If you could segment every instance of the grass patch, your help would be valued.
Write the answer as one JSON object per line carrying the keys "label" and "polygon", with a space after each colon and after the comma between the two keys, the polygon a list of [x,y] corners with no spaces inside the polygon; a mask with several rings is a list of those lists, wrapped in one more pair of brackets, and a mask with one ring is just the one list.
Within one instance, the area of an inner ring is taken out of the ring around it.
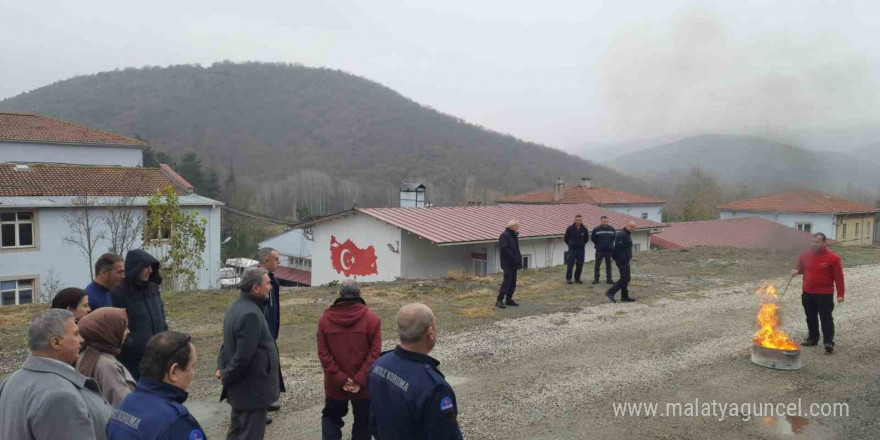
{"label": "grass patch", "polygon": [[559,318],[561,319],[556,319],[550,322],[554,325],[559,326],[567,325],[569,322],[568,320],[564,318]]}
{"label": "grass patch", "polygon": [[490,306],[486,306],[482,307],[473,307],[460,310],[458,313],[465,317],[471,319],[488,318],[494,316],[495,312],[494,307]]}

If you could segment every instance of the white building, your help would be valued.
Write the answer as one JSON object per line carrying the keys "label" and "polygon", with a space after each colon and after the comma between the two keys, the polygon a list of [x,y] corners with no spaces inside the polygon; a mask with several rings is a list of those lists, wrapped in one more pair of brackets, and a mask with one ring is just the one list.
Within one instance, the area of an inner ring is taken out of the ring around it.
{"label": "white building", "polygon": [[[220,263],[220,213],[222,203],[194,194],[189,183],[168,167],[148,168],[122,165],[141,164],[142,142],[41,116],[0,113],[0,305],[23,304],[47,299],[40,290],[54,283],[58,287],[83,287],[89,283],[89,269],[97,258],[110,248],[108,212],[134,211],[135,222],[145,213],[148,197],[169,185],[177,192],[181,206],[206,221],[206,247],[202,257],[204,268],[198,274],[198,288],[218,287]],[[93,261],[89,261],[76,246],[64,239],[73,236],[69,221],[87,208],[94,223],[93,228],[95,239]],[[136,235],[131,248],[142,246],[140,231],[134,231]],[[160,246],[147,249],[160,259],[162,251]],[[119,206],[125,200],[128,207]]]}
{"label": "white building", "polygon": [[[314,242],[312,272],[312,285],[321,285],[351,277],[367,282],[394,280],[398,278],[421,279],[446,277],[452,269],[479,275],[500,272],[498,240],[510,220],[516,218],[520,223],[520,248],[526,269],[549,267],[563,264],[567,247],[563,241],[564,232],[577,214],[582,215],[584,223],[590,229],[599,224],[600,216],[608,216],[610,225],[621,229],[629,219],[636,221],[637,229],[633,236],[635,251],[648,251],[650,232],[664,225],[652,221],[628,216],[588,204],[559,204],[555,205],[511,205],[468,207],[396,208],[354,209],[297,225],[311,232]],[[587,258],[592,259],[594,253],[591,241],[587,246]]]}
{"label": "white building", "polygon": [[300,270],[311,271],[312,251],[313,243],[309,233],[301,229],[291,229],[267,239],[259,243],[259,248],[263,248],[267,247],[275,249],[279,254],[280,265]]}
{"label": "white building", "polygon": [[873,245],[877,208],[813,190],[792,190],[730,203],[721,206],[721,219],[727,219],[751,216],[764,218],[793,228],[812,233],[820,232],[844,245]]}
{"label": "white building", "polygon": [[593,186],[590,178],[582,178],[580,183],[576,186],[566,186],[562,179],[557,179],[552,190],[542,190],[508,197],[498,200],[497,204],[579,204],[588,203],[630,216],[637,217],[655,222],[662,222],[662,213],[665,202],[648,197],[608,188]]}

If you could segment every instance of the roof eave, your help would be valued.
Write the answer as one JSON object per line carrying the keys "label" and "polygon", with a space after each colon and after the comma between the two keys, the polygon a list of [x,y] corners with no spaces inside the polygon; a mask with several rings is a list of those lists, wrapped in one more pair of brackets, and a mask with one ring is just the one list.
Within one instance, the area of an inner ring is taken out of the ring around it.
{"label": "roof eave", "polygon": [[45,144],[54,145],[86,146],[113,148],[119,147],[128,148],[137,148],[142,150],[148,148],[149,144],[144,143],[140,144],[116,144],[108,143],[86,142],[66,142],[47,140],[34,140],[22,139],[0,138],[0,142],[15,143]]}

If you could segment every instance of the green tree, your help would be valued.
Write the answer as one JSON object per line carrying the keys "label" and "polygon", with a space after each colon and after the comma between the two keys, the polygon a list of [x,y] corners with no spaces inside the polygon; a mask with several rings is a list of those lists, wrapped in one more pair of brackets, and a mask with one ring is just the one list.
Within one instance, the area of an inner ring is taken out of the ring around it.
{"label": "green tree", "polygon": [[146,248],[155,250],[155,255],[160,255],[161,275],[174,290],[193,290],[197,284],[199,271],[204,268],[203,254],[206,243],[206,218],[199,219],[195,211],[185,211],[180,207],[178,196],[172,187],[168,186],[150,197],[148,204],[147,218],[144,224],[142,240]]}

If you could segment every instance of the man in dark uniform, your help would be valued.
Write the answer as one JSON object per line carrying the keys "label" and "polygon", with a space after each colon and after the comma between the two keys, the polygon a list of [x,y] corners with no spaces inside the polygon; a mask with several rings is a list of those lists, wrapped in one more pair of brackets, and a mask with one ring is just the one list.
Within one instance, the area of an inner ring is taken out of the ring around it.
{"label": "man in dark uniform", "polygon": [[417,439],[446,440],[459,440],[463,438],[457,419],[458,410],[456,397],[453,390],[438,369],[439,362],[428,355],[436,343],[436,319],[431,309],[424,304],[416,303],[403,306],[397,314],[397,327],[401,343],[392,351],[386,352],[373,364],[369,378],[370,406],[371,415],[370,428],[375,440],[413,440]]}
{"label": "man in dark uniform", "polygon": [[572,268],[576,266],[574,277],[575,283],[582,284],[581,277],[585,256],[585,247],[589,239],[589,234],[588,230],[582,223],[582,215],[576,215],[573,224],[568,227],[564,237],[564,241],[568,246],[568,253],[566,277],[566,283],[572,284]]}
{"label": "man in dark uniform", "polygon": [[600,225],[593,230],[591,237],[595,250],[594,275],[593,284],[599,284],[600,270],[603,260],[606,267],[606,282],[613,285],[611,262],[614,247],[615,229],[609,225],[607,216],[600,217]]}
{"label": "man in dark uniform", "polygon": [[502,234],[499,239],[500,265],[503,272],[503,279],[496,302],[496,307],[504,309],[507,306],[518,306],[519,304],[512,299],[516,286],[517,271],[523,267],[522,262],[522,256],[520,252],[518,240],[519,223],[514,219],[509,222],[508,226]]}
{"label": "man in dark uniform", "polygon": [[629,221],[623,229],[615,234],[614,247],[614,253],[613,257],[618,268],[620,275],[618,281],[605,293],[611,302],[616,302],[615,295],[617,291],[621,291],[621,301],[626,302],[632,302],[636,299],[629,297],[628,285],[630,281],[630,261],[632,258],[632,243],[631,234],[635,229],[635,222]]}
{"label": "man in dark uniform", "polygon": [[200,425],[183,404],[188,396],[186,391],[192,382],[196,371],[197,353],[189,335],[168,331],[153,336],[146,345],[141,363],[141,376],[134,391],[127,395],[118,408],[113,411],[106,430],[108,440],[204,440],[206,437]]}

